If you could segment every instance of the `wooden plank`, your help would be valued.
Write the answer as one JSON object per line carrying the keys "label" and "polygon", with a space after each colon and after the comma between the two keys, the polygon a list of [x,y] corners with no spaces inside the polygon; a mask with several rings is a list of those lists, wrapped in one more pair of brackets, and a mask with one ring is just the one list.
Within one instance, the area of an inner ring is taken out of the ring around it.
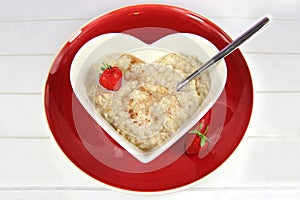
{"label": "wooden plank", "polygon": [[300,91],[300,81],[299,77],[300,71],[300,55],[276,54],[253,54],[247,53],[249,54],[244,54],[252,74],[252,77],[255,90],[261,92],[285,92],[283,91],[290,92],[294,91],[296,92]]}
{"label": "wooden plank", "polygon": [[[253,83],[256,90],[261,92],[266,91],[278,92],[287,91],[300,91],[300,80],[297,75],[300,74],[300,55],[272,54],[256,54],[246,53],[245,56],[252,74]],[[46,79],[54,56],[50,55],[32,55],[30,56],[0,56],[0,93],[41,93],[44,89],[44,82]]]}
{"label": "wooden plank", "polygon": [[71,187],[86,186],[96,186],[98,185],[80,172],[64,157],[60,153],[56,148],[50,139],[0,139],[1,162],[0,169],[0,188],[15,187],[38,186],[52,187],[63,186]]}
{"label": "wooden plank", "polygon": [[[34,54],[43,55],[56,54],[64,43],[71,35],[76,30],[85,24],[88,20],[74,20],[70,21],[66,20],[64,21],[39,21],[17,22],[0,22],[0,30],[3,36],[0,39],[0,55],[29,55]],[[296,35],[300,35],[300,20],[294,20],[290,21],[282,20],[273,20],[271,24],[263,31],[250,41],[243,45],[241,49],[245,52],[287,54],[300,54],[300,41]],[[216,23],[229,34],[232,38],[236,37],[247,29],[257,21],[256,19],[250,19],[236,18],[232,19],[224,18],[218,18],[213,21]],[[292,32],[294,33],[293,35],[289,34]],[[274,46],[274,41],[277,44]]]}
{"label": "wooden plank", "polygon": [[[296,161],[300,154],[300,137],[292,138],[275,138],[271,139],[257,138],[252,138],[245,140],[245,142],[224,166],[214,175],[205,181],[193,187],[198,190],[216,190],[224,188],[287,188],[299,188],[300,170],[300,163]],[[96,182],[77,170],[68,160],[63,157],[49,139],[0,139],[0,156],[1,160],[0,171],[0,186],[1,190],[18,189],[24,189],[28,188],[32,190],[36,189],[40,190],[44,188],[53,189],[60,189],[64,190],[69,189],[87,190],[91,189],[96,190],[103,188],[102,185]]]}
{"label": "wooden plank", "polygon": [[[255,98],[255,104],[254,106],[252,120],[248,130],[250,136],[262,136],[260,137],[269,136],[298,136],[300,132],[300,125],[298,122],[300,110],[299,101],[300,103],[300,93],[256,93]],[[43,118],[43,99],[41,95],[28,95],[2,94],[0,97],[0,137],[48,137],[48,133],[46,123]]]}
{"label": "wooden plank", "polygon": [[279,136],[283,137],[290,136],[299,136],[300,130],[299,118],[300,108],[299,101],[300,103],[300,93],[256,93],[252,119],[251,124],[249,127],[249,135],[254,136]]}
{"label": "wooden plank", "polygon": [[54,56],[0,56],[0,93],[41,93],[44,89],[44,83],[48,75],[49,70]]}
{"label": "wooden plank", "polygon": [[226,163],[223,169],[215,175],[203,183],[196,186],[197,188],[224,187],[246,187],[250,188],[254,187],[273,188],[299,188],[300,166],[298,159],[300,155],[300,137],[289,137],[267,138],[262,138],[250,137],[245,142],[228,163]]}
{"label": "wooden plank", "polygon": [[74,21],[36,21],[14,22],[0,22],[0,32],[2,33],[2,37],[0,39],[0,55],[45,55],[53,54],[57,53],[73,32],[82,26],[87,20],[76,20]]}
{"label": "wooden plank", "polygon": [[[2,9],[0,13],[0,20],[19,20],[50,19],[64,19],[91,18],[110,10],[125,6],[143,3],[161,3],[161,1],[145,0],[125,0],[121,1],[115,0],[111,0],[109,3],[100,1],[90,0],[86,1],[74,0],[67,0],[61,1],[57,0],[47,1],[27,0],[25,5],[18,1],[2,0],[2,5],[7,9]],[[298,9],[300,5],[299,1],[295,0],[284,1],[254,0],[250,2],[246,0],[237,1],[233,0],[220,1],[216,0],[204,1],[206,0],[198,0],[197,3],[190,1],[173,0],[168,2],[168,4],[183,7],[203,14],[204,15],[212,17],[249,17],[247,18],[259,17],[266,14],[271,14],[279,18],[299,18],[300,16]]]}
{"label": "wooden plank", "polygon": [[[300,32],[300,20],[289,20],[275,19],[270,22],[266,27],[254,36],[248,41],[245,42],[240,48],[243,52],[262,53],[291,54],[300,54],[300,42],[297,36]],[[239,18],[235,19],[218,18],[212,20],[229,35],[233,39],[237,38],[241,34],[246,30],[256,23],[259,19],[247,19]]]}
{"label": "wooden plank", "polygon": [[0,136],[5,137],[48,137],[47,131],[47,127],[43,117],[43,99],[41,95],[24,95],[4,94],[0,94]]}

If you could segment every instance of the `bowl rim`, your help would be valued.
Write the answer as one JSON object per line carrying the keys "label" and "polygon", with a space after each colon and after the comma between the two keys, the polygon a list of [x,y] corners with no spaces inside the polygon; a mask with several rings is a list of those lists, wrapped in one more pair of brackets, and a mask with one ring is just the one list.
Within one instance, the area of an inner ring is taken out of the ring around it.
{"label": "bowl rim", "polygon": [[[174,133],[171,139],[167,141],[161,146],[154,150],[149,152],[143,152],[137,149],[114,129],[101,115],[95,114],[95,108],[91,109],[91,102],[86,98],[83,89],[76,88],[78,81],[82,82],[88,69],[84,63],[88,60],[90,55],[98,51],[103,42],[112,41],[117,37],[122,37],[118,40],[124,40],[128,39],[128,44],[132,40],[139,42],[141,46],[139,47],[138,51],[148,50],[149,47],[160,50],[166,45],[165,49],[174,41],[187,39],[187,41],[197,44],[203,52],[198,54],[204,54],[203,56],[207,60],[218,52],[218,50],[213,44],[203,37],[194,34],[186,33],[174,33],[161,38],[150,45],[144,43],[133,36],[121,33],[110,33],[106,34],[100,35],[86,42],[78,51],[74,57],[70,69],[70,77],[71,85],[75,94],[85,109],[102,128],[117,142],[137,159],[143,163],[147,163],[150,162],[164,152],[178,140],[203,117],[218,99],[224,89],[227,77],[227,68],[224,59],[219,62],[212,68],[208,69],[210,77],[215,79],[215,77],[220,78],[221,81],[215,81],[211,80],[210,91],[197,112],[191,116],[191,117],[187,122],[183,123],[179,130]],[[164,40],[168,44],[163,43],[163,47],[159,44]],[[82,66],[83,64],[85,73],[82,75]],[[165,50],[173,52],[174,49],[167,49]],[[176,47],[176,51],[181,48]],[[186,52],[179,52],[184,54]]]}

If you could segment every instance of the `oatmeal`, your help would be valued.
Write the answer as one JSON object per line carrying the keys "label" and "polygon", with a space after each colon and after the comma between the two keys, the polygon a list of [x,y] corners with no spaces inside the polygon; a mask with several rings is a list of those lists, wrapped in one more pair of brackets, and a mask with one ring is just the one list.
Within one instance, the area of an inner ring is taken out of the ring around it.
{"label": "oatmeal", "polygon": [[101,116],[114,127],[117,132],[142,151],[150,151],[160,146],[167,141],[178,131],[182,124],[188,120],[197,110],[209,92],[210,79],[208,74],[204,73],[192,81],[178,93],[176,90],[176,84],[197,69],[201,64],[197,57],[170,53],[170,54],[158,59],[152,63],[146,63],[139,59],[127,53],[116,58],[108,58],[107,64],[117,66],[122,70],[123,74],[122,87],[117,91],[109,91],[101,87],[97,81],[100,72],[98,64],[92,66],[88,73],[85,86],[88,96]]}

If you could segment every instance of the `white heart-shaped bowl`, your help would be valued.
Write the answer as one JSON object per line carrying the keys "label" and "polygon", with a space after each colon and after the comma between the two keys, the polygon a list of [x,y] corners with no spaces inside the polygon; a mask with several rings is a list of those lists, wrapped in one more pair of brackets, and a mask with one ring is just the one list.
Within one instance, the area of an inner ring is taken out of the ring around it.
{"label": "white heart-shaped bowl", "polygon": [[199,60],[203,63],[219,51],[218,49],[209,41],[197,35],[186,33],[175,33],[164,37],[149,45],[130,35],[121,33],[109,33],[98,36],[92,39],[82,46],[75,56],[71,66],[70,79],[73,90],[75,94],[85,109],[98,124],[118,143],[138,160],[144,163],[148,163],[160,155],[180,138],[195,125],[215,103],[223,90],[226,82],[227,72],[225,61],[223,59],[207,70],[210,77],[210,84],[209,93],[197,112],[185,123],[181,127],[170,139],[158,148],[148,152],[141,151],[122,136],[95,110],[95,106],[90,100],[86,93],[84,83],[86,79],[89,68],[94,64],[104,61],[105,56],[113,54],[117,54],[129,52],[144,61],[150,63],[170,52],[197,56]]}

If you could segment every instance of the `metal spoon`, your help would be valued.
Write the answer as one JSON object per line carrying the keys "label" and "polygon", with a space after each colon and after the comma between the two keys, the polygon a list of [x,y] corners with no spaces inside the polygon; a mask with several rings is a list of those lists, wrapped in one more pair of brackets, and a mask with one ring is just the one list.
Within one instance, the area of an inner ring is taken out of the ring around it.
{"label": "metal spoon", "polygon": [[236,39],[229,44],[209,60],[205,63],[198,69],[182,81],[178,83],[176,87],[177,91],[179,91],[189,82],[201,73],[208,69],[209,67],[217,62],[231,53],[239,46],[248,39],[255,33],[267,24],[270,20],[268,17],[265,17],[262,19],[253,26],[248,30],[241,35]]}

